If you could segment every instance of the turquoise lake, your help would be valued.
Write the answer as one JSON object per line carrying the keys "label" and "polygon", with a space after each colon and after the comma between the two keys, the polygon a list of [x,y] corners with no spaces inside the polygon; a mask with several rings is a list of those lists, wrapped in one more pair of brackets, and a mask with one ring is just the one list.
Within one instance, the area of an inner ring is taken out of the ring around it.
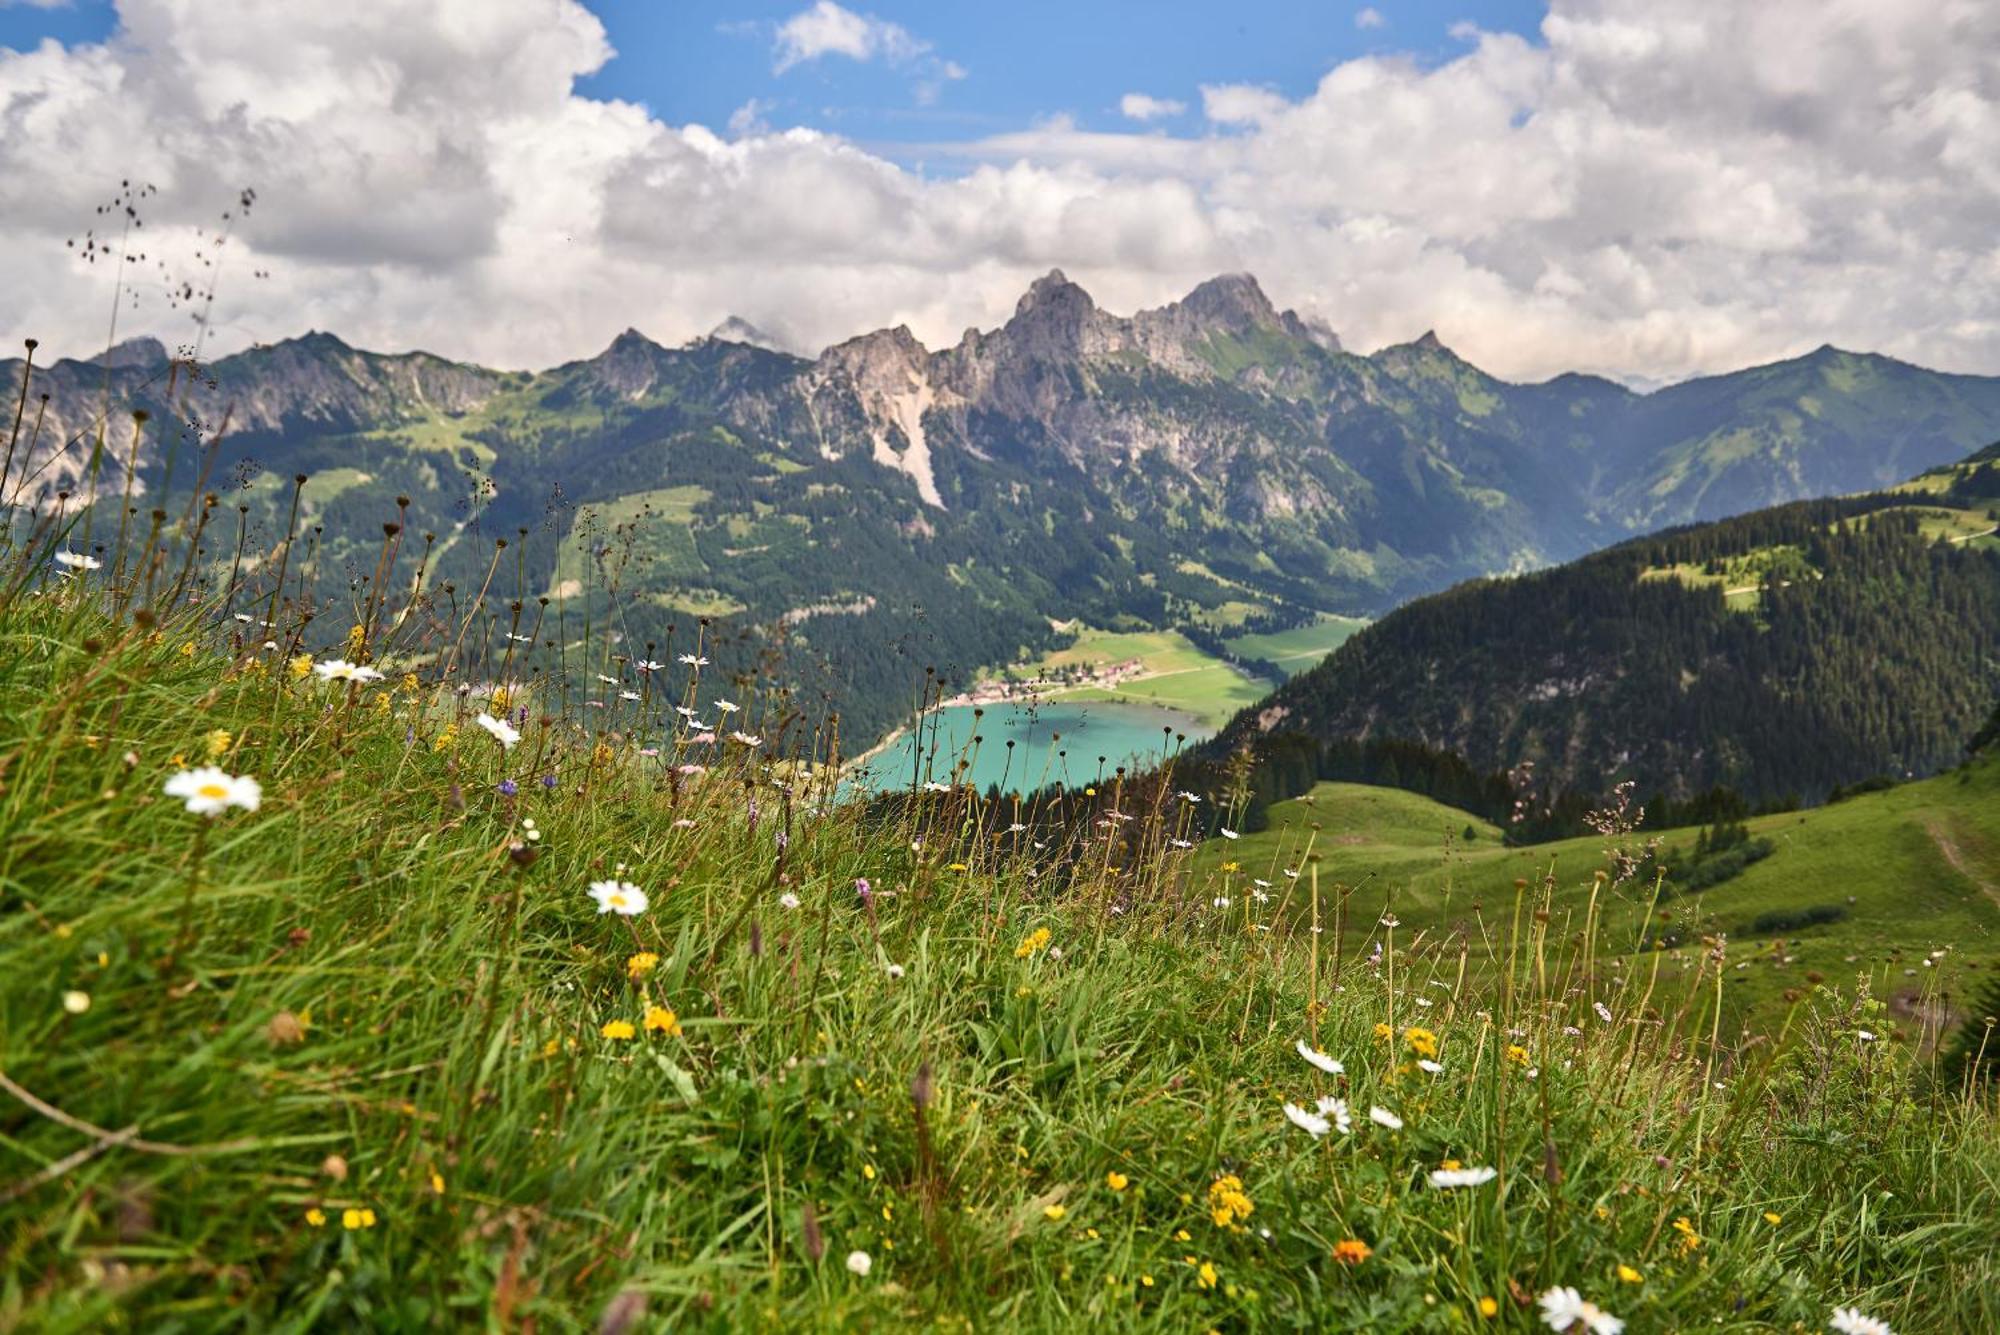
{"label": "turquoise lake", "polygon": [[[1086,784],[1113,773],[1118,766],[1149,768],[1161,761],[1176,743],[1166,730],[1183,734],[1182,749],[1209,735],[1190,716],[1149,705],[1094,701],[1027,706],[1003,703],[986,705],[975,731],[983,739],[973,754],[974,706],[953,706],[924,715],[922,730],[923,769],[917,771],[923,780],[950,781],[961,756],[973,762],[964,777],[982,791],[996,784],[1005,792],[1026,792],[1052,782]],[[874,791],[910,786],[919,742],[907,732],[854,775],[854,782]]]}

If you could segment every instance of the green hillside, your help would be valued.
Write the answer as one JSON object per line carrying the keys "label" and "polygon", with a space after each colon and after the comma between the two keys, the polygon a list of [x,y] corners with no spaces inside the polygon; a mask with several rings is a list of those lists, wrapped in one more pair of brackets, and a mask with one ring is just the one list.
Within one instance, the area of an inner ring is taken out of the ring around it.
{"label": "green hillside", "polygon": [[1968,493],[1987,479],[1982,465],[1929,487],[1783,506],[1628,542],[1561,567],[1508,579],[1475,581],[1407,605],[1353,635],[1323,662],[1238,716],[1205,750],[1216,759],[1247,743],[1310,775],[1313,768],[1290,753],[1357,739],[1396,739],[1457,753],[1483,773],[1532,764],[1531,789],[1602,794],[1621,781],[1680,799],[1723,784],[1758,802],[1814,799],[1874,775],[1921,776],[1955,761],[2000,694],[2000,524]]}
{"label": "green hillside", "polygon": [[1498,827],[1416,794],[1355,784],[1321,783],[1308,794],[1271,806],[1268,830],[1202,844],[1197,864],[1214,887],[1271,882],[1272,911],[1297,919],[1303,906],[1298,885],[1285,872],[1305,869],[1315,854],[1323,893],[1351,890],[1347,955],[1359,959],[1382,937],[1375,920],[1393,913],[1407,939],[1441,941],[1505,931],[1516,908],[1516,881],[1527,881],[1526,906],[1547,907],[1564,933],[1583,928],[1593,897],[1608,956],[1622,956],[1625,968],[1647,968],[1655,955],[1669,971],[1687,972],[1712,934],[1726,934],[1740,960],[1726,977],[1732,1014],[1766,1027],[1781,1022],[1788,1001],[1824,980],[1850,985],[1861,975],[1905,1014],[1932,987],[1953,998],[1953,1017],[1962,1018],[1968,997],[2000,969],[2000,756],[1946,774],[1806,811],[1751,818],[1749,833],[1772,842],[1772,853],[1726,881],[1694,893],[1667,892],[1656,905],[1649,877],[1603,888],[1595,874],[1614,865],[1609,848],[1637,851],[1656,838],[1663,850],[1691,850],[1700,831],[1639,829],[1616,840],[1593,836],[1519,848],[1504,847]]}
{"label": "green hillside", "polygon": [[[1909,1332],[1991,1330],[2000,1322],[2000,1244],[1990,1224],[2000,1145],[1988,1087],[1936,1078],[1930,1032],[1974,962],[1990,968],[1991,910],[1936,869],[1910,822],[1934,821],[1972,866],[1991,867],[1998,802],[1992,767],[1813,813],[1769,863],[1799,904],[1853,892],[1866,906],[1840,938],[1800,931],[1775,965],[1765,938],[1630,957],[1623,913],[1580,921],[1589,848],[1562,848],[1548,921],[1515,911],[1510,877],[1534,878],[1545,854],[1501,851],[1487,826],[1438,867],[1458,814],[1402,793],[1340,791],[1279,809],[1279,832],[1225,845],[1290,901],[1258,906],[1250,878],[1166,841],[1201,804],[1104,789],[1028,813],[961,789],[857,806],[779,740],[791,701],[773,682],[698,682],[686,695],[706,712],[728,694],[748,740],[706,741],[637,669],[602,661],[621,689],[600,709],[568,709],[538,686],[468,696],[436,666],[479,611],[427,596],[410,638],[281,613],[270,652],[222,607],[148,595],[144,577],[58,562],[1,543],[0,713],[0,1330],[1111,1330],[1528,1330],[1548,1295],[1574,1289],[1633,1329],[1814,1330],[1851,1306]],[[1321,886],[1362,881],[1326,935],[1291,930],[1302,890],[1281,873],[1318,811]],[[1824,960],[1827,981],[1774,1023],[1739,1034],[1727,1016]],[[1698,907],[1729,918],[1754,908],[1719,886]],[[1944,965],[1905,978],[1903,964],[1937,939]],[[1103,831],[1137,835],[1130,859]]]}

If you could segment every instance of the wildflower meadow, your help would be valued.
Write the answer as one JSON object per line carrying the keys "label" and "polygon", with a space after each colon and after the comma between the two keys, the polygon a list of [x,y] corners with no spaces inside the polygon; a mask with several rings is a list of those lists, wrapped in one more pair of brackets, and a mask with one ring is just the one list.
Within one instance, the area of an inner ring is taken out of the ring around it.
{"label": "wildflower meadow", "polygon": [[1631,937],[1645,896],[1603,879],[1580,916],[1526,880],[1491,931],[1415,933],[1323,848],[1277,898],[1195,866],[1206,811],[1226,829],[1233,795],[1126,776],[1029,807],[940,780],[867,801],[841,787],[837,731],[764,676],[709,677],[700,635],[645,649],[547,606],[526,634],[519,601],[444,599],[390,540],[347,606],[295,595],[297,533],[234,563],[195,551],[205,499],[128,526],[70,507],[17,515],[0,574],[0,1330],[881,1328],[1219,1330],[1988,1330],[2000,1328],[2000,1239],[1991,1227],[2000,1156],[1991,1092],[1943,1079],[1924,1050],[1881,1042],[1883,1004],[1837,979],[1798,999],[1777,1028],[1742,1036],[1721,1025],[1726,940],[1670,981]]}

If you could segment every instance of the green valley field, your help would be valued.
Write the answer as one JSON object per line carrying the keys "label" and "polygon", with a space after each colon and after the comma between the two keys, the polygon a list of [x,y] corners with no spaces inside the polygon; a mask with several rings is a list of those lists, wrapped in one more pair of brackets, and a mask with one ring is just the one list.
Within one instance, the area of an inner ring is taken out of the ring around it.
{"label": "green valley field", "polygon": [[[1970,995],[2000,970],[2000,757],[1947,774],[1806,811],[1751,818],[1748,831],[1774,845],[1771,854],[1729,879],[1699,892],[1655,898],[1649,877],[1607,885],[1597,878],[1613,846],[1635,851],[1657,837],[1663,849],[1690,849],[1699,831],[1639,829],[1619,838],[1586,837],[1516,848],[1504,846],[1499,828],[1415,793],[1355,784],[1321,782],[1309,794],[1272,806],[1269,830],[1202,845],[1198,863],[1222,892],[1244,897],[1257,879],[1272,882],[1273,912],[1296,918],[1304,911],[1304,893],[1285,872],[1305,868],[1314,854],[1327,904],[1345,896],[1351,924],[1346,953],[1363,956],[1382,935],[1376,919],[1393,914],[1406,942],[1477,939],[1508,931],[1520,897],[1528,911],[1546,907],[1561,931],[1582,930],[1594,905],[1606,953],[1630,970],[1658,963],[1671,975],[1693,972],[1710,936],[1726,935],[1733,956],[1724,987],[1730,1015],[1765,1028],[1781,1025],[1788,1005],[1823,981],[1851,987],[1860,977],[1932,1039],[1936,1037],[1934,996],[1962,1019]],[[1241,867],[1224,881],[1225,863]]]}

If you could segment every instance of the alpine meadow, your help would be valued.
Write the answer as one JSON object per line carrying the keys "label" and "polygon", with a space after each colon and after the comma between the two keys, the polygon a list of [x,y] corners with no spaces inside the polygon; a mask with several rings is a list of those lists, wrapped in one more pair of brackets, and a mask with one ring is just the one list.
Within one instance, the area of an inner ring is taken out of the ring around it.
{"label": "alpine meadow", "polygon": [[2000,9],[1945,0],[1879,6],[1566,0],[1379,6],[940,7],[829,1],[405,0],[323,9],[165,0],[0,0],[0,1173],[0,1332],[809,1330],[1981,1333],[2000,1329],[2000,220]]}

